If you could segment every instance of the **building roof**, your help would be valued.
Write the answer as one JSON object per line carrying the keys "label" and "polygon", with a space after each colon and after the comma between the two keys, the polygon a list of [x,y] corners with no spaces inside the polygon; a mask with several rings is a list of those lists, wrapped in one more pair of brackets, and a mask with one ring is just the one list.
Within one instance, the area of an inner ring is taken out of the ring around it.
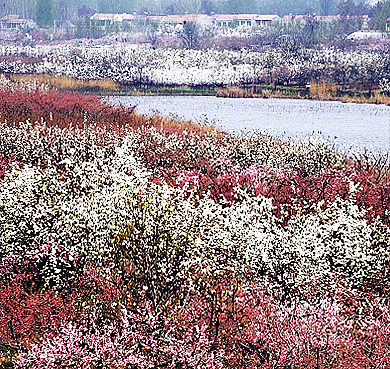
{"label": "building roof", "polygon": [[311,15],[303,14],[299,14],[293,15],[295,14],[290,14],[288,15],[284,15],[282,19],[286,22],[293,21],[306,21],[314,17]]}
{"label": "building roof", "polygon": [[271,14],[266,14],[262,15],[259,15],[255,17],[255,20],[264,21],[271,21],[277,19],[281,19],[278,15],[274,14],[270,15]]}
{"label": "building roof", "polygon": [[100,13],[96,13],[91,16],[91,19],[97,20],[101,20],[101,21],[105,20],[117,22],[129,21],[142,18],[145,18],[145,16],[141,16],[132,14],[124,13],[120,14]]}
{"label": "building roof", "polygon": [[21,18],[19,15],[6,15],[0,19],[1,22],[13,23],[17,23],[22,24],[29,22],[29,20]]}
{"label": "building roof", "polygon": [[153,21],[160,21],[164,23],[182,24],[186,22],[196,22],[203,19],[213,19],[217,21],[250,21],[254,20],[261,21],[272,21],[277,19],[281,19],[278,15],[274,14],[269,15],[269,14],[262,15],[254,14],[216,14],[211,16],[204,14],[194,14],[176,15],[154,16],[140,16],[132,14],[128,14],[124,13],[122,14],[100,13],[96,13],[91,16],[91,19],[95,20],[119,22],[125,21],[129,21],[142,18],[143,19],[147,18]]}
{"label": "building roof", "polygon": [[119,17],[123,20],[132,20],[137,19],[140,17],[132,14],[122,13],[124,14],[118,14],[118,18]]}
{"label": "building roof", "polygon": [[330,16],[315,16],[315,18],[317,21],[324,22],[329,22],[336,21],[340,19],[340,16],[338,15],[334,15]]}
{"label": "building roof", "polygon": [[152,21],[156,22],[161,21],[163,20],[165,16],[161,16],[160,15],[156,16],[148,16],[148,20],[149,19]]}
{"label": "building roof", "polygon": [[114,18],[117,14],[103,13],[96,13],[91,16],[91,19],[106,20],[113,20]]}
{"label": "building roof", "polygon": [[195,22],[203,18],[209,17],[205,14],[187,14],[185,15],[168,15],[162,18],[162,21],[168,23],[178,23],[176,24],[187,22]]}
{"label": "building roof", "polygon": [[250,20],[254,19],[257,15],[258,14],[214,14],[216,15],[212,15],[211,17],[216,20],[226,21],[243,20]]}

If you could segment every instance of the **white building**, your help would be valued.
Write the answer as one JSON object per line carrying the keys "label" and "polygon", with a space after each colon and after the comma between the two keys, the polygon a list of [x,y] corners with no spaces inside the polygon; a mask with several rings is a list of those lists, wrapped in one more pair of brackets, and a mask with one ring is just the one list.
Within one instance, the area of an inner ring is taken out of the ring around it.
{"label": "white building", "polygon": [[355,41],[360,40],[381,40],[386,39],[390,36],[387,34],[388,33],[371,31],[372,32],[367,31],[367,32],[362,31],[358,31],[351,34],[346,37],[348,38],[346,39]]}
{"label": "white building", "polygon": [[277,15],[269,15],[247,14],[216,14],[211,16],[213,19],[213,24],[219,27],[230,27],[234,25],[245,27],[257,27],[255,26],[261,27],[268,26],[275,22],[280,22],[281,18]]}
{"label": "white building", "polygon": [[104,14],[96,13],[89,18],[96,23],[99,29],[105,31],[110,24],[119,24],[121,25],[143,19],[144,20],[149,20],[171,26],[183,25],[190,22],[194,22],[200,26],[205,26],[214,25],[218,27],[230,27],[235,25],[243,27],[265,27],[275,22],[281,22],[281,18],[277,15],[239,14],[216,14],[212,15],[200,14],[173,15],[159,16],[152,16],[144,15],[140,16],[131,14]]}
{"label": "white building", "polygon": [[256,16],[254,20],[255,22],[255,26],[261,27],[265,27],[269,26],[274,23],[278,23],[282,21],[282,20],[279,16],[274,14],[275,15],[260,15]]}
{"label": "white building", "polygon": [[108,26],[114,22],[114,18],[118,15],[116,14],[105,14],[95,13],[90,17],[90,21],[95,23],[99,29],[104,30],[106,30]]}
{"label": "white building", "polygon": [[19,15],[6,15],[0,19],[0,26],[1,30],[5,31],[8,30],[8,31],[15,30],[19,30],[25,26],[27,25],[31,25],[32,26],[36,24],[32,20],[26,19],[21,18]]}

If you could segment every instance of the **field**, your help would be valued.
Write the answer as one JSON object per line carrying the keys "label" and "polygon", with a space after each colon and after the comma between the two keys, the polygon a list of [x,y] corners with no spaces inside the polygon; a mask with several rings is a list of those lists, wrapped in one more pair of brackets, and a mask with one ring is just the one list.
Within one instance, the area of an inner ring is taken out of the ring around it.
{"label": "field", "polygon": [[280,368],[390,368],[390,248],[390,173],[386,158],[373,158],[363,152],[348,156],[322,139],[309,139],[299,142],[285,141],[266,135],[233,136],[214,128],[156,116],[149,118],[137,115],[131,109],[113,108],[94,96],[43,90],[25,91],[4,89],[0,93],[0,361],[1,368]]}

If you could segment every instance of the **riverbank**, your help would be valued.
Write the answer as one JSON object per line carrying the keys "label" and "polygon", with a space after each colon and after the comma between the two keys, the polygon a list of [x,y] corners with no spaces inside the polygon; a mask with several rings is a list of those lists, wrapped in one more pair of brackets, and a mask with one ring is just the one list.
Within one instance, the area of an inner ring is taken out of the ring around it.
{"label": "riverbank", "polygon": [[390,106],[390,96],[381,93],[379,89],[368,89],[339,85],[325,81],[317,82],[313,81],[305,86],[297,85],[254,84],[245,86],[191,87],[186,85],[148,86],[130,86],[117,83],[109,79],[85,81],[65,76],[55,76],[40,74],[13,74],[7,78],[3,75],[0,85],[5,85],[9,82],[19,85],[29,85],[46,90],[56,90],[66,92],[76,92],[89,93],[107,96],[210,96],[236,98],[272,98],[305,99],[324,101],[339,101],[349,103],[385,104]]}
{"label": "riverbank", "polygon": [[122,95],[145,96],[169,96],[173,95],[184,96],[210,96],[234,98],[276,98],[299,99],[307,99],[323,101],[339,101],[347,103],[356,103],[383,104],[390,105],[390,97],[383,95],[378,90],[370,91],[354,90],[348,89],[344,90],[340,89],[335,93],[329,92],[312,92],[313,88],[309,87],[279,86],[265,85],[248,88],[244,88],[236,86],[208,90],[194,89],[183,89],[179,88],[175,89],[164,88],[156,89],[138,89],[127,94],[125,89]]}
{"label": "riverbank", "polygon": [[109,96],[214,96],[222,98],[269,98],[292,99],[306,99],[322,101],[338,101],[346,103],[384,104],[390,106],[390,97],[382,94],[377,90],[372,91],[348,90],[340,90],[337,94],[327,93],[311,94],[310,88],[300,87],[272,86],[271,85],[258,88],[225,87],[214,89],[195,89],[179,87],[177,88],[168,87],[156,88],[141,88],[110,90],[98,90],[95,89],[91,92]]}

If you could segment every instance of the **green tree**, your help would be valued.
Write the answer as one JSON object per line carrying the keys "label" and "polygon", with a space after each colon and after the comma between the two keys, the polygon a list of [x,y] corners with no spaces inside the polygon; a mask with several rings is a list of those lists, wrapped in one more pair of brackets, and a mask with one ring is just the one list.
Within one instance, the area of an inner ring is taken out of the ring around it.
{"label": "green tree", "polygon": [[364,1],[362,1],[355,3],[355,1],[351,0],[343,0],[338,4],[337,9],[339,14],[345,16],[353,16],[372,15],[372,8],[369,4]]}
{"label": "green tree", "polygon": [[17,0],[19,1],[11,0],[0,0],[0,16],[12,14],[16,14],[25,18],[34,18],[35,16],[36,0]]}
{"label": "green tree", "polygon": [[327,15],[331,14],[331,13],[333,6],[333,0],[319,0],[319,5],[321,12],[322,15]]}
{"label": "green tree", "polygon": [[316,1],[302,0],[256,0],[257,9],[259,13],[266,14],[266,13],[273,14],[277,14],[281,16],[292,13],[293,14],[306,14],[316,12],[318,11],[317,3]]}
{"label": "green tree", "polygon": [[338,11],[339,14],[343,16],[353,15],[357,15],[356,13],[357,11],[356,6],[353,0],[342,0],[337,7]]}
{"label": "green tree", "polygon": [[257,13],[257,9],[256,2],[255,0],[228,0],[226,4],[226,11],[229,13],[237,14],[250,13]]}
{"label": "green tree", "polygon": [[374,18],[373,23],[374,28],[380,30],[385,31],[386,29],[386,24],[388,21],[389,16],[390,18],[390,0],[385,0],[387,1],[382,1],[377,4],[375,8]]}
{"label": "green tree", "polygon": [[219,13],[220,11],[219,5],[215,4],[217,3],[211,0],[201,0],[201,12],[209,15],[213,13]]}
{"label": "green tree", "polygon": [[183,25],[183,29],[177,33],[178,38],[183,42],[184,46],[188,49],[193,49],[198,47],[200,43],[200,38],[199,29],[196,23],[194,22],[188,22]]}
{"label": "green tree", "polygon": [[42,27],[48,27],[52,25],[53,23],[53,4],[52,0],[37,0],[36,5],[36,20],[38,24]]}

